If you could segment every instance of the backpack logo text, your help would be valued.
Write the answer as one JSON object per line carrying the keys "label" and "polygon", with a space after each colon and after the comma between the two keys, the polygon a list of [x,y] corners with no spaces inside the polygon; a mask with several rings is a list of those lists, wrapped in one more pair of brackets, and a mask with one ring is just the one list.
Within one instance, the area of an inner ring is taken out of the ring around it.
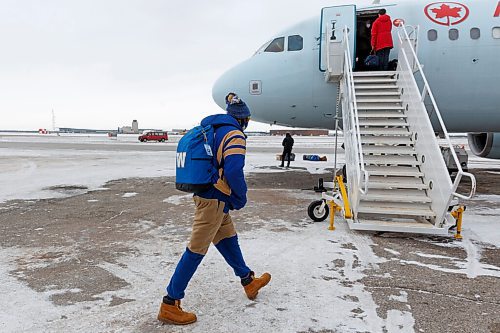
{"label": "backpack logo text", "polygon": [[179,168],[184,168],[185,164],[186,156],[186,152],[178,152],[177,154],[176,152],[176,156],[177,166]]}

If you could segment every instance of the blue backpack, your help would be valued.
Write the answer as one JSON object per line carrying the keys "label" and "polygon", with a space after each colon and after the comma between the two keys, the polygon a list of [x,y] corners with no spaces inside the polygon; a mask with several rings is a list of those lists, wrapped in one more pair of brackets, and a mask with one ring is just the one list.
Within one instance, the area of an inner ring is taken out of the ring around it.
{"label": "blue backpack", "polygon": [[185,134],[178,143],[176,155],[176,189],[186,192],[193,193],[197,193],[205,191],[212,187],[214,177],[217,173],[216,162],[214,154],[214,137],[215,129],[211,124],[204,127],[200,125],[195,127]]}

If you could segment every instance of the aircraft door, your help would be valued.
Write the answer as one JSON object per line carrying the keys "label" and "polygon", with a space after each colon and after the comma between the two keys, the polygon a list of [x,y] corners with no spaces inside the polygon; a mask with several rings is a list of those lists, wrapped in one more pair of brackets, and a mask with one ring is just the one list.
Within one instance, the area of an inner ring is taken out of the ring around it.
{"label": "aircraft door", "polygon": [[321,12],[320,36],[320,56],[319,67],[320,71],[326,71],[327,62],[326,57],[326,49],[328,46],[328,42],[335,41],[342,42],[343,34],[343,29],[347,26],[349,34],[349,46],[352,59],[351,60],[354,65],[356,32],[356,5],[345,5],[343,6],[324,7]]}

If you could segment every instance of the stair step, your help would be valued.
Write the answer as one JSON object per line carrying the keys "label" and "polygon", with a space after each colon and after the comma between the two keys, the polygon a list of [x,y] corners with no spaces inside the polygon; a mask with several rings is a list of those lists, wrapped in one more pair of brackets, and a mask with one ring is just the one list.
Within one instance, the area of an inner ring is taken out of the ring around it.
{"label": "stair step", "polygon": [[363,71],[361,72],[353,72],[353,76],[356,77],[363,77],[390,76],[394,76],[396,75],[396,71]]}
{"label": "stair step", "polygon": [[372,92],[366,91],[360,91],[356,92],[356,97],[369,96],[401,96],[400,92],[398,91],[376,91]]}
{"label": "stair step", "polygon": [[407,118],[407,117],[404,113],[400,112],[388,111],[378,111],[364,110],[360,110],[358,113],[359,118]]}
{"label": "stair step", "polygon": [[363,135],[381,135],[378,137],[382,137],[386,135],[392,137],[396,135],[405,136],[403,137],[408,137],[408,138],[412,136],[412,132],[408,131],[408,129],[406,128],[375,128],[371,127],[373,128],[360,128],[360,134]]}
{"label": "stair step", "polygon": [[358,101],[357,104],[357,109],[360,110],[404,110],[404,108],[402,105],[388,104],[381,105],[377,103],[365,103]]}
{"label": "stair step", "polygon": [[361,140],[362,144],[375,144],[396,145],[412,145],[414,144],[410,137],[404,136],[370,136],[362,135]]}
{"label": "stair step", "polygon": [[412,189],[427,190],[428,186],[422,182],[420,178],[411,177],[393,176],[383,177],[385,176],[370,176],[369,179],[368,189]]}
{"label": "stair step", "polygon": [[423,177],[424,173],[420,171],[416,167],[400,166],[386,166],[368,165],[364,168],[369,172],[370,176],[391,176],[414,177]]}
{"label": "stair step", "polygon": [[411,155],[416,155],[417,153],[415,149],[413,147],[409,146],[404,146],[372,145],[363,145],[362,150],[364,154],[388,154]]}
{"label": "stair step", "polygon": [[408,203],[400,202],[402,203],[390,202],[362,202],[358,208],[358,213],[391,215],[404,216],[429,217],[435,217],[436,215],[432,210],[427,204],[412,203]]}
{"label": "stair step", "polygon": [[402,100],[398,97],[390,98],[386,97],[382,98],[374,98],[374,96],[366,98],[367,97],[363,97],[357,96],[357,103],[402,103]]}
{"label": "stair step", "polygon": [[425,220],[415,218],[408,220],[399,219],[395,220],[394,218],[382,220],[376,220],[365,218],[359,218],[356,222],[348,220],[349,228],[352,230],[379,231],[388,232],[400,232],[405,233],[426,234],[436,236],[436,235],[449,236],[449,226],[440,228]]}
{"label": "stair step", "polygon": [[380,85],[382,84],[375,85],[369,84],[371,85],[365,84],[361,85],[355,85],[355,90],[369,90],[367,89],[374,90],[381,90],[398,89],[400,88],[396,85]]}
{"label": "stair step", "polygon": [[394,78],[380,77],[369,78],[365,77],[354,77],[354,81],[355,85],[369,83],[367,84],[380,83],[396,83],[397,81],[398,80]]}
{"label": "stair step", "polygon": [[377,127],[384,126],[394,126],[407,127],[408,125],[405,119],[359,119],[359,125],[362,126],[379,126]]}
{"label": "stair step", "polygon": [[412,202],[427,203],[431,203],[432,200],[426,195],[425,191],[421,190],[413,189],[394,189],[390,190],[378,189],[370,189],[366,195],[361,195],[361,201],[374,201],[397,202]]}
{"label": "stair step", "polygon": [[389,155],[368,155],[363,157],[364,161],[366,165],[404,165],[415,166],[419,166],[422,164],[413,156]]}

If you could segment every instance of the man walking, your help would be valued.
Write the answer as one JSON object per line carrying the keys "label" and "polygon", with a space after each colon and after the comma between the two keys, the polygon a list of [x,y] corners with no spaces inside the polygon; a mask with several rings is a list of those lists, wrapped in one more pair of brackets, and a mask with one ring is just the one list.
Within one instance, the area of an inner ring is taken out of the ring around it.
{"label": "man walking", "polygon": [[246,128],[250,119],[250,112],[246,104],[238,98],[237,94],[231,93],[226,96],[227,114],[220,114],[209,116],[202,120],[201,125],[206,126],[211,125],[215,128],[214,151],[218,173],[210,189],[194,195],[195,213],[190,241],[176,268],[168,286],[157,318],[162,322],[180,325],[193,323],[198,319],[194,313],[186,312],[180,307],[180,303],[189,282],[212,242],[240,279],[246,295],[249,299],[255,299],[260,289],[269,283],[271,277],[268,272],[256,278],[254,273],[245,263],[238,241],[238,237],[231,218],[229,211],[242,209],[247,201],[247,187],[244,177],[243,169],[245,161],[246,143],[246,137],[243,132]]}
{"label": "man walking", "polygon": [[286,133],[286,135],[282,143],[283,148],[284,147],[281,159],[281,167],[284,167],[284,163],[286,157],[287,159],[287,169],[290,165],[290,162],[292,150],[294,144],[294,140],[291,135],[290,133]]}
{"label": "man walking", "polygon": [[379,17],[374,21],[371,32],[371,40],[372,50],[374,50],[379,58],[379,69],[385,71],[388,69],[389,57],[390,51],[393,47],[392,32],[392,24],[390,16],[387,15],[385,9],[379,9]]}

